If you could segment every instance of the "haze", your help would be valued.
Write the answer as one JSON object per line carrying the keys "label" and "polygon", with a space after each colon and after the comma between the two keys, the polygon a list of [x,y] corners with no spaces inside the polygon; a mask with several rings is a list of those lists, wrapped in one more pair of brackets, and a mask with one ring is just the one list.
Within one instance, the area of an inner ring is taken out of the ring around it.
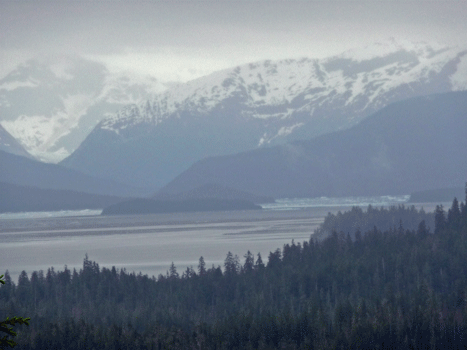
{"label": "haze", "polygon": [[244,63],[266,59],[295,58],[305,56],[315,58],[327,57],[349,49],[388,39],[436,42],[449,46],[464,44],[467,31],[467,7],[463,1],[375,1],[369,2],[349,1],[166,1],[14,1],[0,0],[0,78],[27,58],[76,54],[104,62],[110,70],[117,71],[123,70],[153,75],[164,82],[189,80],[217,70]]}

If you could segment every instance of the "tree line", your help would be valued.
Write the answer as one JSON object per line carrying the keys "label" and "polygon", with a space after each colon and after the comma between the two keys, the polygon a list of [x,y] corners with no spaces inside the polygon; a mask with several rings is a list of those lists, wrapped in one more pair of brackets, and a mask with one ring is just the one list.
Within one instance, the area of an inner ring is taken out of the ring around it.
{"label": "tree line", "polygon": [[[0,289],[0,316],[25,314],[31,317],[30,326],[19,329],[17,340],[19,349],[315,349],[389,349],[464,348],[467,328],[467,207],[455,199],[448,211],[439,205],[433,215],[433,228],[422,219],[414,230],[406,228],[400,223],[383,230],[375,226],[365,231],[358,229],[352,233],[334,230],[319,241],[312,234],[310,240],[299,243],[292,242],[273,252],[266,258],[248,252],[241,258],[228,252],[223,267],[207,267],[202,256],[197,267],[179,271],[173,263],[166,274],[154,277],[101,266],[85,257],[81,270],[56,271],[52,268],[29,275],[23,271],[16,284],[5,273],[5,283]],[[362,220],[387,213],[391,210],[372,209],[358,213]],[[410,208],[397,208],[406,215],[420,215],[420,211]],[[346,212],[339,217],[347,220]]]}

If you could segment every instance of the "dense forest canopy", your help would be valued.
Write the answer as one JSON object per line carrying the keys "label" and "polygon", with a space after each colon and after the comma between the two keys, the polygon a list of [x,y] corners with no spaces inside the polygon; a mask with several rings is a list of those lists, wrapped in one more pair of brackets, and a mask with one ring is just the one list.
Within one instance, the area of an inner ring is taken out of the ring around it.
{"label": "dense forest canopy", "polygon": [[[433,215],[433,226],[422,219],[414,230],[405,228],[403,219],[383,230],[374,225],[371,230],[334,231],[319,241],[312,235],[309,241],[286,244],[264,258],[248,252],[241,258],[228,252],[223,267],[207,267],[202,256],[197,267],[179,271],[173,263],[166,274],[153,277],[100,266],[86,257],[81,270],[43,271],[21,274],[16,285],[5,273],[5,284],[0,289],[0,317],[19,314],[31,317],[30,326],[19,331],[18,349],[261,349],[284,348],[289,349],[376,348],[407,349],[436,348],[463,349],[467,327],[467,207],[455,199],[447,212],[439,205]],[[388,221],[394,210],[416,218],[422,213],[411,208],[398,207],[393,209],[372,209],[365,212],[355,209],[331,218],[336,227],[346,227],[348,218],[358,214],[363,222],[376,216],[381,222]]]}
{"label": "dense forest canopy", "polygon": [[427,213],[422,209],[417,211],[413,205],[407,208],[403,205],[377,208],[369,205],[365,213],[360,207],[355,206],[349,211],[343,213],[339,211],[337,214],[328,213],[323,223],[319,228],[315,230],[313,237],[318,239],[329,236],[333,232],[343,232],[355,238],[355,232],[366,232],[371,230],[375,227],[383,231],[397,228],[401,226],[406,229],[415,230],[421,221],[425,221],[425,225],[429,228],[434,228],[434,213]]}

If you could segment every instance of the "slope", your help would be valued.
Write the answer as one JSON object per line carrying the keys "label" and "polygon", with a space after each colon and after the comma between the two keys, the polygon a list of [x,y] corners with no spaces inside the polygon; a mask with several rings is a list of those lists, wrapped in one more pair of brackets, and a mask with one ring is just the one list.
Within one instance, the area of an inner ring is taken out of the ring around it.
{"label": "slope", "polygon": [[71,170],[55,164],[51,164],[43,163],[23,157],[0,151],[0,181],[12,184],[35,187],[44,189],[67,190],[105,195],[128,196],[133,196],[148,193],[150,190],[134,188],[111,181],[91,177],[74,170]]}
{"label": "slope", "polygon": [[415,98],[390,105],[350,129],[337,132],[306,141],[296,142],[267,149],[260,149],[229,156],[207,158],[195,164],[162,189],[166,193],[186,191],[210,182],[277,198],[284,197],[297,197],[405,194],[424,189],[463,186],[467,177],[467,139],[464,134],[467,129],[467,91]]}
{"label": "slope", "polygon": [[88,209],[101,209],[107,206],[123,201],[123,198],[112,196],[96,195],[73,191],[65,190],[56,190],[42,189],[31,187],[21,186],[0,182],[0,213],[7,212],[26,212],[49,211]]}

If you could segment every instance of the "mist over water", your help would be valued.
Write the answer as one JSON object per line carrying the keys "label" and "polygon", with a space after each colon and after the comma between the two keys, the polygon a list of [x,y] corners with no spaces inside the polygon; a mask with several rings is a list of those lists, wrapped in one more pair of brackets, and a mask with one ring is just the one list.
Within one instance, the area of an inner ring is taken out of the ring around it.
{"label": "mist over water", "polygon": [[[69,269],[80,269],[86,254],[101,266],[123,268],[127,270],[154,276],[165,274],[173,261],[180,275],[188,267],[197,268],[199,257],[203,256],[208,267],[222,265],[228,251],[239,256],[242,263],[244,254],[249,250],[254,254],[260,253],[265,263],[270,252],[294,241],[298,243],[307,240],[329,212],[345,211],[356,205],[366,207],[370,204],[377,207],[404,204],[409,196],[378,197],[321,198],[309,199],[282,199],[273,204],[263,205],[263,211],[243,211],[165,214],[122,216],[100,216],[100,211],[90,211],[6,214],[0,214],[0,274],[8,270],[15,283],[19,274],[24,270],[30,275],[34,271],[45,270],[53,266],[57,270],[62,270],[66,264]],[[435,204],[416,204],[417,208],[423,207],[427,211],[432,211]]]}

